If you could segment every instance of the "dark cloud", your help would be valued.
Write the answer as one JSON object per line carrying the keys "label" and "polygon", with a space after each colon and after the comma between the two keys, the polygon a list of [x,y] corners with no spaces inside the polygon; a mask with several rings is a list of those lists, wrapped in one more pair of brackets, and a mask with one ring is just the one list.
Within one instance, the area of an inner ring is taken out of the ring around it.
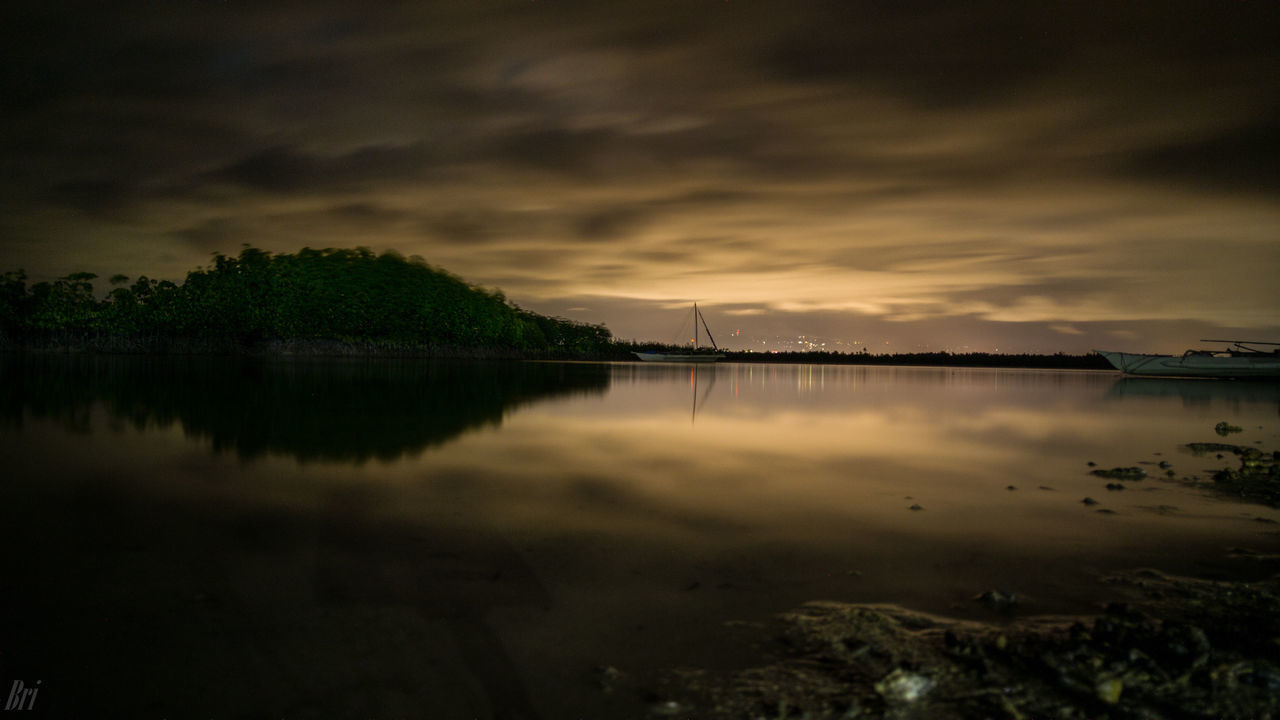
{"label": "dark cloud", "polygon": [[245,227],[234,218],[218,217],[206,220],[198,224],[172,231],[171,235],[202,250],[211,251],[228,248],[246,240]]}
{"label": "dark cloud", "polygon": [[421,147],[368,146],[343,154],[322,156],[302,152],[294,148],[279,146],[259,151],[209,174],[207,179],[235,183],[252,189],[277,193],[285,193],[365,186],[370,183],[388,183],[419,178],[426,168],[425,155]]}
{"label": "dark cloud", "polygon": [[59,206],[72,209],[88,215],[99,216],[112,216],[121,214],[132,207],[137,195],[137,189],[130,183],[117,179],[106,180],[79,180],[57,183],[48,191],[47,200]]}
{"label": "dark cloud", "polygon": [[390,209],[383,207],[371,202],[355,202],[336,206],[329,210],[333,217],[351,221],[383,223],[388,223],[403,219],[405,215],[402,211]]}
{"label": "dark cloud", "polygon": [[441,214],[424,221],[423,228],[429,235],[443,240],[448,243],[469,244],[487,242],[500,237],[503,232],[502,225],[486,214],[478,212],[453,211]]}
{"label": "dark cloud", "polygon": [[864,3],[814,2],[797,27],[778,41],[765,46],[760,58],[764,66],[788,81],[846,83],[887,92],[925,106],[986,102],[1014,91],[1057,67],[1067,54],[1055,36],[1059,30],[1042,3],[984,8],[950,3]]}
{"label": "dark cloud", "polygon": [[1280,190],[1280,112],[1252,124],[1231,129],[1208,138],[1186,140],[1136,152],[1125,162],[1125,169],[1137,176],[1156,182],[1172,181],[1209,191],[1258,193],[1274,197]]}
{"label": "dark cloud", "polygon": [[624,164],[619,164],[621,151],[626,150],[627,142],[611,130],[575,130],[559,127],[547,127],[510,132],[495,138],[484,154],[485,159],[504,165],[562,174],[601,176],[627,174],[632,169]]}
{"label": "dark cloud", "polygon": [[620,207],[590,213],[580,218],[576,224],[577,237],[588,240],[608,240],[631,234],[646,224],[652,217],[652,212],[636,207]]}

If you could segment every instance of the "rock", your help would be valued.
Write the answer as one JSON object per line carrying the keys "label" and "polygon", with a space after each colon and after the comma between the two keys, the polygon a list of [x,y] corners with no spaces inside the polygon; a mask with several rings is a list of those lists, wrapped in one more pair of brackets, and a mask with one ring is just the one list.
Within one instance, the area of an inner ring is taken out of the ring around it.
{"label": "rock", "polygon": [[875,690],[889,702],[912,703],[925,696],[934,687],[934,682],[929,678],[922,675],[899,668],[875,684]]}
{"label": "rock", "polygon": [[624,674],[615,667],[606,665],[601,665],[593,668],[592,674],[593,684],[605,693],[609,693],[613,692],[618,682],[624,678]]}
{"label": "rock", "polygon": [[1242,427],[1232,425],[1225,421],[1215,424],[1214,431],[1220,436],[1226,437],[1228,434],[1242,432]]}
{"label": "rock", "polygon": [[1146,472],[1141,468],[1135,466],[1133,467],[1118,467],[1107,470],[1094,470],[1090,473],[1099,477],[1111,479],[1131,480],[1132,481],[1141,480],[1146,477]]}
{"label": "rock", "polygon": [[1194,442],[1184,445],[1194,454],[1199,455],[1209,453],[1216,453],[1227,452],[1239,454],[1245,449],[1240,446],[1231,444],[1211,442]]}
{"label": "rock", "polygon": [[973,599],[995,609],[1007,610],[1011,609],[1018,604],[1018,599],[1015,593],[998,590],[988,590]]}
{"label": "rock", "polygon": [[1086,505],[1095,505],[1099,502],[1090,497],[1085,497],[1081,502]]}
{"label": "rock", "polygon": [[919,511],[923,510],[923,507],[918,504],[914,504],[908,508],[911,510],[914,511]]}
{"label": "rock", "polygon": [[1103,678],[1098,681],[1095,686],[1095,691],[1098,698],[1104,702],[1113,705],[1118,702],[1123,688],[1123,683],[1121,679],[1117,678]]}
{"label": "rock", "polygon": [[1163,469],[1168,469],[1172,467],[1172,464],[1167,461],[1160,461],[1157,466]]}
{"label": "rock", "polygon": [[1125,490],[1125,485],[1118,483],[1109,483],[1104,487],[1110,491]]}
{"label": "rock", "polygon": [[673,700],[657,700],[650,703],[648,707],[649,713],[656,716],[665,717],[669,717],[679,715],[687,709],[680,703]]}
{"label": "rock", "polygon": [[1012,491],[1017,489],[1016,486],[1012,485],[1008,485],[1006,489]]}

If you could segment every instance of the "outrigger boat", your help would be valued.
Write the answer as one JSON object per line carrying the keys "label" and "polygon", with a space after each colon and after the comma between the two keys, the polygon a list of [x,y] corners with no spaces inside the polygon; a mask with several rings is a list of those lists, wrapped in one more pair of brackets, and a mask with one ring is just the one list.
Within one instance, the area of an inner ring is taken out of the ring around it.
{"label": "outrigger boat", "polygon": [[[1117,369],[1129,375],[1173,377],[1217,378],[1261,378],[1280,377],[1280,343],[1230,340],[1203,340],[1199,342],[1231,343],[1231,347],[1224,350],[1188,350],[1181,356],[1141,354],[1094,350]],[[1266,350],[1251,346],[1267,346],[1279,348],[1275,350]]]}
{"label": "outrigger boat", "polygon": [[[680,353],[664,352],[634,352],[633,354],[642,361],[651,362],[709,363],[715,362],[725,357],[718,349],[704,318],[695,303],[693,307],[694,321],[694,330],[693,351]],[[711,351],[698,351],[698,324],[700,320],[712,347]]]}

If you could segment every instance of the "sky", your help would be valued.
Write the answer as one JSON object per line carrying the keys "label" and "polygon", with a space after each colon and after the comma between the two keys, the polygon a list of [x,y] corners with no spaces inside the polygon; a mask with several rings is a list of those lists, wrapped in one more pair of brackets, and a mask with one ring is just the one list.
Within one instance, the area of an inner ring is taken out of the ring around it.
{"label": "sky", "polygon": [[0,8],[0,271],[23,268],[36,281],[80,271],[175,279],[247,244],[272,251],[363,246],[417,256],[531,310],[608,326],[619,339],[687,341],[686,309],[696,300],[720,344],[734,348],[787,349],[801,336],[825,349],[1082,352],[1093,348],[1178,353],[1205,337],[1280,341],[1280,3],[1268,1],[940,2],[829,0],[471,0],[393,3],[237,1],[97,2],[6,0]]}

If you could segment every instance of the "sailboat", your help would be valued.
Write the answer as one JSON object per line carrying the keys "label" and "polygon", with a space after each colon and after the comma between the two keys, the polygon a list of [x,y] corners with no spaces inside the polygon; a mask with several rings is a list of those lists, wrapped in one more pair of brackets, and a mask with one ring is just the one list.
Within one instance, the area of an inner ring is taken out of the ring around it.
{"label": "sailboat", "polygon": [[[693,307],[694,319],[694,346],[692,352],[633,352],[642,361],[651,362],[711,363],[723,359],[724,355],[718,352],[718,348],[700,311],[695,302]],[[711,351],[699,350],[698,343],[698,325],[700,321],[711,344]]]}

